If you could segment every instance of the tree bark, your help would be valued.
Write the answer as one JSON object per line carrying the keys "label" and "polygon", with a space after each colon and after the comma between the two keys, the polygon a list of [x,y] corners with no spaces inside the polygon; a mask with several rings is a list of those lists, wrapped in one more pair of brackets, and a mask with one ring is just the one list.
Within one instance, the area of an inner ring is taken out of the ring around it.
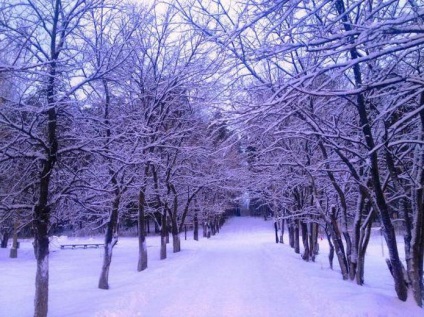
{"label": "tree bark", "polygon": [[308,226],[310,227],[309,242],[310,248],[310,252],[309,254],[312,261],[315,261],[315,258],[319,251],[318,238],[318,224],[314,222],[313,222]]}
{"label": "tree bark", "polygon": [[12,258],[17,258],[18,256],[18,224],[17,220],[15,220],[14,225],[13,237],[12,248],[11,246],[9,257]]}
{"label": "tree bark", "polygon": [[163,260],[167,258],[167,251],[166,247],[167,241],[167,227],[166,214],[166,210],[164,210],[161,220],[161,241],[160,256],[160,260]]}
{"label": "tree bark", "polygon": [[332,240],[333,238],[333,243],[336,254],[340,267],[343,279],[345,280],[348,279],[348,265],[341,235],[338,226],[336,218],[336,208],[337,207],[333,206],[331,207],[330,216],[331,222],[329,226],[329,231],[330,229]]}
{"label": "tree bark", "polygon": [[145,223],[146,223],[145,218],[145,197],[144,188],[140,188],[139,196],[138,225],[138,236],[139,252],[139,256],[137,268],[137,271],[140,272],[147,269],[148,264],[148,260],[146,240]]}
{"label": "tree bark", "polygon": [[330,250],[329,251],[329,257],[328,255],[329,260],[329,264],[331,269],[333,269],[334,250],[334,246],[332,242],[331,232],[330,231],[328,227],[330,226],[327,224],[325,229],[327,240],[328,241]]}
{"label": "tree bark", "polygon": [[106,227],[105,241],[102,270],[101,271],[98,287],[101,289],[109,289],[109,285],[108,281],[109,275],[109,271],[112,260],[112,251],[114,246],[117,242],[118,216],[120,199],[119,194],[115,192],[116,196],[112,205],[112,209],[109,220]]}
{"label": "tree bark", "polygon": [[295,242],[294,233],[294,229],[293,220],[291,219],[290,218],[287,222],[288,227],[289,239],[289,244],[291,248],[294,248]]}
{"label": "tree bark", "polygon": [[47,158],[41,160],[42,168],[39,179],[40,179],[38,204],[34,207],[34,219],[33,223],[34,235],[34,250],[37,263],[35,297],[34,301],[35,305],[34,312],[34,317],[46,317],[48,312],[49,272],[49,244],[48,231],[50,224],[51,210],[48,204],[50,180],[57,158],[58,146],[57,133],[57,113],[55,97],[56,63],[55,59],[59,56],[56,50],[56,35],[60,6],[60,1],[56,0],[51,45],[51,59],[48,82],[46,91],[47,95],[48,110],[47,137],[48,143]]}
{"label": "tree bark", "polygon": [[49,247],[48,228],[50,216],[50,211],[48,206],[43,206],[37,205],[34,209],[34,214],[37,218],[34,219],[34,229],[35,233],[34,244],[34,250],[37,263],[36,276],[36,286],[34,304],[35,306],[34,317],[46,317],[48,310],[49,280]]}
{"label": "tree bark", "polygon": [[199,224],[198,219],[197,212],[195,212],[193,222],[193,227],[194,225],[193,232],[193,239],[196,241],[200,240],[199,239]]}
{"label": "tree bark", "polygon": [[299,220],[294,220],[294,249],[295,253],[299,254],[300,253],[299,228]]}
{"label": "tree bark", "polygon": [[203,235],[203,237],[206,238],[207,236],[207,224],[204,220],[202,223]]}
{"label": "tree bark", "polygon": [[285,221],[283,217],[281,220],[281,228],[280,243],[284,244],[284,239],[285,225]]}
{"label": "tree bark", "polygon": [[8,243],[10,236],[10,230],[3,229],[2,234],[1,242],[0,244],[0,248],[7,248]]}
{"label": "tree bark", "polygon": [[359,243],[360,237],[360,232],[363,212],[365,207],[365,197],[361,192],[358,198],[353,227],[353,237],[352,250],[350,258],[349,279],[354,280],[356,275],[358,262]]}
{"label": "tree bark", "polygon": [[279,242],[278,231],[278,227],[277,220],[275,220],[274,223],[275,236],[275,240],[278,245]]}
{"label": "tree bark", "polygon": [[211,230],[210,221],[207,221],[206,224],[207,238],[209,239],[211,236]]}
{"label": "tree bark", "polygon": [[300,222],[302,237],[302,242],[304,247],[304,251],[302,255],[302,259],[306,261],[309,261],[310,250],[308,232],[307,223],[306,223],[303,221]]}

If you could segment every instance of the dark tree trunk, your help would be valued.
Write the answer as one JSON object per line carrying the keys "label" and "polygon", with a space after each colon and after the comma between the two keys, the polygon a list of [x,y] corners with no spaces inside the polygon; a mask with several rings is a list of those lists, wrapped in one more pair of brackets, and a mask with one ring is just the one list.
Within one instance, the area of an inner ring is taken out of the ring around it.
{"label": "dark tree trunk", "polygon": [[294,234],[294,229],[293,220],[288,220],[287,224],[288,224],[289,241],[289,244],[291,248],[294,248],[295,243]]}
{"label": "dark tree trunk", "polygon": [[360,235],[358,243],[358,259],[357,264],[356,281],[358,285],[363,285],[364,281],[365,265],[365,257],[366,251],[370,237],[371,233],[371,229],[373,221],[373,210],[370,210],[369,215],[361,227],[360,231]]}
{"label": "dark tree trunk", "polygon": [[[34,250],[37,263],[35,296],[34,303],[35,307],[34,314],[35,317],[46,317],[48,312],[49,272],[49,242],[48,231],[50,224],[51,211],[48,203],[50,179],[57,159],[58,143],[56,134],[57,124],[57,116],[54,97],[54,79],[56,75],[56,64],[52,62],[49,81],[47,92],[47,97],[50,108],[48,111],[48,138],[49,150],[46,160],[42,160],[42,170],[40,174],[39,196],[38,203],[34,208],[33,220],[34,238]],[[56,13],[58,16],[59,6],[56,2]]]}
{"label": "dark tree trunk", "polygon": [[177,221],[173,216],[173,219],[171,220],[172,228],[171,226],[172,231],[173,247],[173,253],[176,253],[181,251],[181,243],[180,239],[178,225],[177,226]]}
{"label": "dark tree trunk", "polygon": [[13,233],[13,237],[12,248],[11,246],[9,257],[12,258],[17,258],[18,256],[18,222],[16,221],[15,220]]}
{"label": "dark tree trunk", "polygon": [[165,232],[165,236],[166,244],[169,244],[170,242],[170,232],[172,231],[171,226],[169,223],[168,218],[166,221]]}
{"label": "dark tree trunk", "polygon": [[358,199],[353,226],[353,237],[352,250],[350,260],[349,276],[351,280],[354,280],[356,275],[358,260],[359,244],[360,234],[360,230],[362,221],[362,217],[365,204],[365,196],[361,193]]}
{"label": "dark tree trunk", "polygon": [[112,209],[109,220],[106,227],[104,252],[103,259],[103,263],[98,286],[101,289],[109,289],[109,285],[108,281],[109,275],[109,271],[112,260],[112,251],[114,246],[117,242],[118,216],[120,200],[118,192],[115,192],[116,197],[115,198],[112,205]]}
{"label": "dark tree trunk", "polygon": [[306,223],[303,221],[301,221],[300,224],[301,227],[302,241],[304,248],[304,252],[302,255],[302,259],[306,261],[309,261],[310,250],[309,243],[308,230],[307,223]]}
{"label": "dark tree trunk", "polygon": [[210,221],[208,221],[207,223],[206,221],[206,226],[207,236],[208,240],[211,236],[211,230]]}
{"label": "dark tree trunk", "polygon": [[161,224],[161,242],[160,255],[160,259],[162,260],[167,258],[167,248],[166,250],[167,238],[168,234],[167,233],[167,226],[166,215],[166,211],[164,211],[163,215],[162,213]]}
{"label": "dark tree trunk", "polygon": [[336,218],[336,210],[335,206],[332,206],[331,209],[330,215],[331,223],[329,227],[333,241],[334,248],[336,253],[341,270],[342,275],[344,280],[348,279],[348,265],[342,239],[341,236],[340,230],[339,230]]}
{"label": "dark tree trunk", "polygon": [[210,236],[214,236],[215,234],[215,230],[214,221],[212,217],[212,220],[209,221],[209,226]]}
{"label": "dark tree trunk", "polygon": [[333,269],[334,250],[334,246],[332,242],[332,239],[330,230],[328,229],[329,225],[327,224],[325,229],[327,240],[328,241],[330,250],[329,251],[329,257],[328,255],[329,260],[329,264],[331,269]]}
{"label": "dark tree trunk", "polygon": [[300,236],[299,229],[299,220],[294,220],[294,249],[295,253],[299,254],[300,252],[300,243],[299,234]]}
{"label": "dark tree trunk", "polygon": [[205,221],[203,221],[202,224],[203,233],[203,237],[206,238],[207,236],[207,226]]}
{"label": "dark tree trunk", "polygon": [[280,243],[284,244],[284,239],[285,225],[285,221],[283,217],[281,220],[281,228]]}
{"label": "dark tree trunk", "polygon": [[158,221],[161,221],[161,217],[159,220],[155,220],[154,225],[155,229],[155,233],[157,234],[161,232],[160,227],[158,223]]}
{"label": "dark tree trunk", "polygon": [[10,230],[8,230],[4,229],[2,232],[2,237],[0,247],[3,248],[7,248],[9,239],[10,239]]}
{"label": "dark tree trunk", "polygon": [[138,221],[138,235],[139,253],[137,269],[140,272],[146,269],[148,265],[148,260],[146,240],[145,223],[145,195],[143,187],[139,192],[139,196]]}
{"label": "dark tree trunk", "polygon": [[181,244],[180,237],[178,233],[174,234],[174,232],[172,236],[173,238],[173,253],[176,253],[181,251]]}
{"label": "dark tree trunk", "polygon": [[310,257],[312,261],[315,261],[315,258],[319,251],[318,236],[318,224],[313,222],[314,223],[310,223],[310,233],[309,237],[310,253]]}
{"label": "dark tree trunk", "polygon": [[199,224],[198,220],[197,211],[194,216],[193,225],[194,226],[193,231],[193,239],[197,241],[199,240]]}
{"label": "dark tree trunk", "polygon": [[275,240],[277,244],[279,243],[278,230],[278,224],[276,219],[274,222],[275,238]]}
{"label": "dark tree trunk", "polygon": [[50,212],[49,207],[37,205],[34,209],[34,213],[37,217],[34,221],[34,230],[35,234],[34,245],[34,250],[37,263],[36,276],[36,289],[34,302],[35,306],[34,317],[46,317],[48,310],[49,280],[49,247],[48,228]]}

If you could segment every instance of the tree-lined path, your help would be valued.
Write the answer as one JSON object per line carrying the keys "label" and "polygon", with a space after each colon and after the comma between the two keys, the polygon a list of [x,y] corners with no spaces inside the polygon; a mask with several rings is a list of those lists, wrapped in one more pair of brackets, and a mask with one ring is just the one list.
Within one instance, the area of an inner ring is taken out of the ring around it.
{"label": "tree-lined path", "polygon": [[[424,1],[368,0],[276,0],[148,0],[0,0],[0,277],[0,316],[90,316],[107,308],[116,309],[120,297],[127,312],[117,311],[118,315],[206,316],[334,314],[405,315],[412,299],[418,307],[424,307]],[[214,231],[226,216],[238,211],[248,199],[250,212],[279,218],[296,237],[295,253],[288,247],[273,243],[273,224],[243,218],[234,220],[214,242],[181,241],[183,230],[205,224]],[[103,250],[60,252],[52,242],[59,236],[95,238]],[[315,256],[319,227],[325,229],[335,250],[334,271],[329,271],[324,248],[315,265],[300,261],[299,252],[306,262]],[[19,300],[34,307],[11,305]],[[372,236],[378,229],[382,236]],[[99,293],[96,287],[110,293]]]}

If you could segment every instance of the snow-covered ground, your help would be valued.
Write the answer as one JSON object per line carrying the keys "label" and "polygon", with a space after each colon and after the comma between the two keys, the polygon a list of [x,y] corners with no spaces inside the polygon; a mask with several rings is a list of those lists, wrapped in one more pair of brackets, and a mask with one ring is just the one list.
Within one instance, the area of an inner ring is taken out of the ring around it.
{"label": "snow-covered ground", "polygon": [[[286,244],[276,244],[274,240],[273,225],[271,221],[266,222],[259,218],[231,218],[219,233],[208,240],[202,238],[199,242],[193,241],[191,235],[186,242],[182,236],[182,252],[175,254],[168,247],[168,259],[159,261],[159,237],[148,238],[149,268],[143,272],[136,272],[137,260],[137,242],[135,238],[121,238],[114,252],[110,275],[110,290],[96,289],[102,261],[102,249],[60,249],[59,244],[67,241],[80,242],[89,240],[61,237],[52,239],[52,251],[50,257],[50,287],[49,316],[65,317],[70,316],[122,317],[143,316],[209,317],[314,316],[424,316],[424,310],[417,307],[410,298],[407,302],[401,302],[396,298],[391,277],[385,265],[380,235],[373,236],[366,261],[366,284],[361,287],[342,279],[336,263],[334,272],[329,269],[327,257],[327,244],[325,240],[320,243],[321,252],[315,263],[306,263]],[[0,248],[0,317],[24,317],[33,315],[33,303],[35,264],[31,241],[22,241],[18,259],[8,259],[8,250]],[[101,243],[102,237],[89,239]]]}

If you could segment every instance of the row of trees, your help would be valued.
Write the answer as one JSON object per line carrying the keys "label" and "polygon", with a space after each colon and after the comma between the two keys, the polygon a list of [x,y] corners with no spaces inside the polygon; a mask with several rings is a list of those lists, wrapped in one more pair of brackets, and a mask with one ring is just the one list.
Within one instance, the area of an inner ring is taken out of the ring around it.
{"label": "row of trees", "polygon": [[[181,250],[179,234],[186,222],[193,222],[196,231],[199,222],[209,222],[214,229],[222,213],[237,193],[230,189],[234,179],[233,170],[240,168],[237,161],[238,149],[234,146],[222,148],[222,142],[230,136],[224,124],[213,124],[216,115],[213,107],[207,107],[221,94],[222,86],[219,80],[217,56],[210,54],[208,45],[203,36],[184,26],[172,6],[156,6],[147,7],[111,0],[54,0],[10,1],[0,1],[0,224],[5,247],[11,231],[30,230],[34,237],[34,249],[37,262],[35,302],[35,316],[46,316],[48,311],[49,249],[49,235],[52,228],[59,227],[104,230],[106,244],[98,288],[107,289],[113,246],[117,243],[119,222],[123,214],[138,223],[139,253],[138,272],[147,268],[147,256],[145,223],[148,216],[158,222],[162,232],[161,259],[166,258],[166,240],[168,224],[172,233],[174,253]],[[15,257],[17,244],[15,240],[12,249]]]}
{"label": "row of trees", "polygon": [[[304,260],[314,255],[316,224],[324,228],[330,238],[331,248],[335,250],[343,278],[355,280],[363,285],[365,253],[372,225],[376,223],[381,226],[389,252],[387,263],[392,274],[397,295],[402,300],[406,300],[410,288],[417,304],[422,307],[424,298],[423,273],[424,238],[424,94],[423,75],[424,31],[423,27],[424,9],[422,1],[378,1],[330,0],[244,1],[229,3],[218,0],[204,1],[192,0],[189,5],[179,3],[186,21],[218,48],[225,51],[229,70],[238,80],[232,83],[232,124],[244,135],[249,167],[248,181],[251,196],[266,203],[282,219],[287,220],[294,247],[301,229],[305,248]],[[404,258],[400,254],[395,229],[395,225],[401,228],[404,239]]]}

